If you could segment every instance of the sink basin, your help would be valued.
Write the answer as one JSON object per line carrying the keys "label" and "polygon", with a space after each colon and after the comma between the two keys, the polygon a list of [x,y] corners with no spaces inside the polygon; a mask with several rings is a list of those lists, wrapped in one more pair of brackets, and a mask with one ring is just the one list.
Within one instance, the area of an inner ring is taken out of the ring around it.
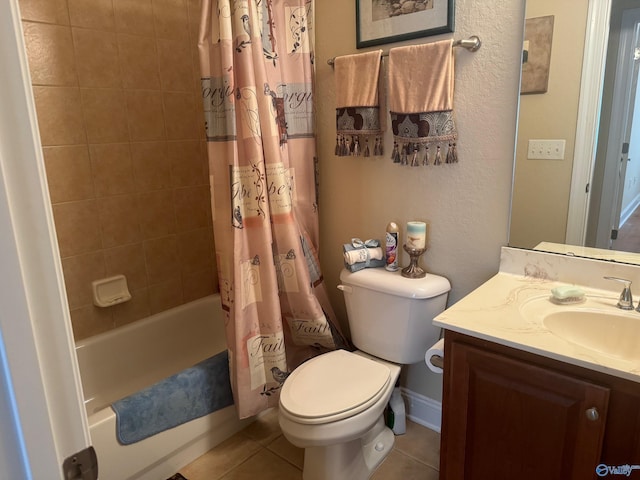
{"label": "sink basin", "polygon": [[566,306],[561,309],[548,313],[543,318],[543,325],[554,334],[570,342],[606,355],[629,361],[640,361],[640,313],[632,311],[626,314],[613,312],[575,308],[565,310]]}

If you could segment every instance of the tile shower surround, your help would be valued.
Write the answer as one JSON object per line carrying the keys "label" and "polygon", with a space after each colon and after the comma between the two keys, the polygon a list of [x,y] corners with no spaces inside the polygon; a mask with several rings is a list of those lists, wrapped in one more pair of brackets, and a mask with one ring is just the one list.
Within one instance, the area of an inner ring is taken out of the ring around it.
{"label": "tile shower surround", "polygon": [[[19,0],[50,193],[75,339],[86,338],[217,291],[206,152],[204,135],[197,48],[200,0]],[[126,275],[133,296],[132,301],[103,310],[92,305],[91,280],[122,273]]]}

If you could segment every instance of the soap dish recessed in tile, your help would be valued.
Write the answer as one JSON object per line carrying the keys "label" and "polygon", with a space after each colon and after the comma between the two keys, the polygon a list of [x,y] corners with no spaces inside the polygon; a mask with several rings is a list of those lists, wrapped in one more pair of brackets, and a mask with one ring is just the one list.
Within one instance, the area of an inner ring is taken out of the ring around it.
{"label": "soap dish recessed in tile", "polygon": [[128,289],[126,278],[123,274],[114,276],[98,280],[92,282],[94,304],[99,307],[107,307],[119,304],[130,300],[132,297]]}

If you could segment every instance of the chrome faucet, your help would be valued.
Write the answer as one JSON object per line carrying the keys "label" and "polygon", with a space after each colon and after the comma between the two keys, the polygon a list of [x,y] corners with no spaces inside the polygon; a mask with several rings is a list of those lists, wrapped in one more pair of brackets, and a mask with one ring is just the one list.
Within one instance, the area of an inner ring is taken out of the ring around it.
{"label": "chrome faucet", "polygon": [[[605,276],[604,279],[616,281],[623,283],[624,285],[623,289],[620,295],[617,307],[623,310],[634,310],[631,288],[632,283],[630,280],[616,277],[609,276]],[[637,311],[640,311],[640,303],[639,303]]]}

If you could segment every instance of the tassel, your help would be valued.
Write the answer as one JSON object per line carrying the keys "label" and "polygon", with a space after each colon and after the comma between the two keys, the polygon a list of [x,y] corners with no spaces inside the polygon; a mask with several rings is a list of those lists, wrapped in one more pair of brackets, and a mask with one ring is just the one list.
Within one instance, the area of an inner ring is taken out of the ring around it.
{"label": "tassel", "polygon": [[348,148],[346,145],[346,137],[343,136],[341,140],[341,156],[346,156],[348,153]]}
{"label": "tassel", "polygon": [[363,155],[365,157],[370,157],[370,153],[368,137],[366,137],[365,140],[365,147]]}
{"label": "tassel", "polygon": [[445,161],[446,164],[449,164],[454,163],[452,159],[453,150],[452,145],[453,144],[449,143]]}
{"label": "tassel", "polygon": [[381,156],[382,154],[381,150],[380,149],[380,144],[379,137],[376,137],[376,139],[374,147],[374,156]]}
{"label": "tassel", "polygon": [[429,149],[428,145],[425,145],[425,154],[422,163],[423,166],[428,166],[429,164]]}
{"label": "tassel", "polygon": [[335,152],[335,156],[340,156],[340,152],[341,150],[339,140],[339,135],[337,135],[336,140]]}
{"label": "tassel", "polygon": [[413,149],[413,154],[411,162],[411,166],[415,167],[419,166],[418,155],[419,148],[418,144],[414,144]]}
{"label": "tassel", "polygon": [[401,164],[404,165],[408,165],[407,150],[408,149],[407,144],[403,144],[402,149],[401,160]]}
{"label": "tassel", "polygon": [[442,161],[441,156],[441,148],[438,144],[436,154],[435,156],[434,165],[441,165]]}
{"label": "tassel", "polygon": [[352,154],[354,156],[360,156],[361,151],[360,153],[359,137],[354,137],[353,143]]}
{"label": "tassel", "polygon": [[452,163],[458,163],[458,159],[456,143],[453,143],[453,145],[451,149],[452,150],[451,155],[452,159]]}
{"label": "tassel", "polygon": [[394,146],[391,158],[392,158],[394,164],[395,163],[400,163],[401,161],[398,144],[394,140]]}

